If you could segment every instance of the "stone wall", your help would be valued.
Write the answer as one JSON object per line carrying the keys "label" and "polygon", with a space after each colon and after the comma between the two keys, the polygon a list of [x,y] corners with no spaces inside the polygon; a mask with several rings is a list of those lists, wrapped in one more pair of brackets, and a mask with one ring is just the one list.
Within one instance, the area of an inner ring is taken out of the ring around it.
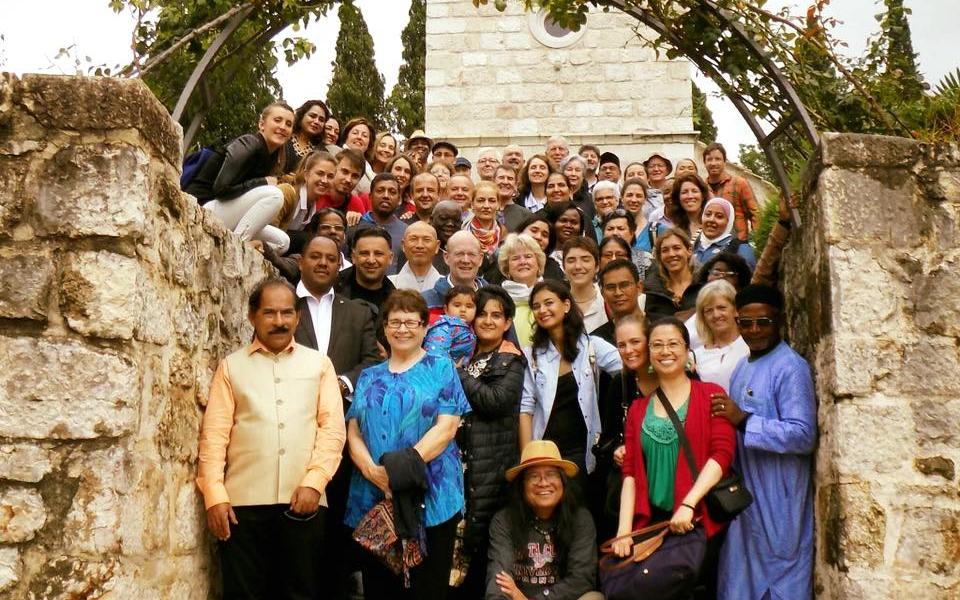
{"label": "stone wall", "polygon": [[480,147],[519,144],[528,155],[543,150],[550,135],[565,135],[575,149],[586,142],[619,154],[625,166],[628,161],[641,160],[655,150],[677,158],[692,155],[696,134],[693,130],[690,67],[686,60],[671,60],[642,45],[635,30],[638,21],[618,11],[591,10],[581,39],[566,47],[551,48],[538,41],[530,31],[537,12],[525,12],[522,2],[509,2],[504,12],[497,11],[492,2],[477,9],[470,0],[427,0],[425,117],[427,135],[443,136],[458,145],[469,159],[474,160]]}
{"label": "stone wall", "polygon": [[180,131],[146,86],[136,80],[1,75],[0,83],[0,568],[0,596],[12,598],[82,598],[201,599],[209,597],[212,555],[199,496],[194,487],[198,432],[207,387],[218,360],[250,335],[245,308],[246,291],[268,271],[262,259],[205,215],[192,198],[179,193]]}
{"label": "stone wall", "polygon": [[960,157],[958,146],[933,147],[903,139],[876,136],[825,134],[818,158],[811,165],[802,209],[805,225],[790,247],[785,263],[792,341],[814,364],[819,404],[820,437],[816,463],[817,553],[816,586],[819,597],[849,600],[960,599],[960,498],[956,466],[960,459]]}

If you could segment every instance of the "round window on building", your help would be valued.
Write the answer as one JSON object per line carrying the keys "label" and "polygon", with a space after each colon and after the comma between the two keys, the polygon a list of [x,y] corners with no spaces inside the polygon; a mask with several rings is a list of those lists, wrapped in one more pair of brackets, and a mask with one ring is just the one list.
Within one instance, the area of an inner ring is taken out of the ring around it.
{"label": "round window on building", "polygon": [[563,48],[572,45],[581,39],[585,32],[587,26],[582,26],[578,31],[574,31],[560,25],[553,20],[545,9],[541,8],[528,14],[528,21],[530,30],[536,40],[547,47],[554,48]]}

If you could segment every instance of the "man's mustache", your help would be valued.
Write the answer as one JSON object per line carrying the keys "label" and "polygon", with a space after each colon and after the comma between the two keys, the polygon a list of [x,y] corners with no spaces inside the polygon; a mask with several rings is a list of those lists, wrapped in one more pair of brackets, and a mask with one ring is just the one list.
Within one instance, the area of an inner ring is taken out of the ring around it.
{"label": "man's mustache", "polygon": [[276,328],[269,330],[269,334],[283,333],[287,333],[289,332],[289,328],[284,326]]}

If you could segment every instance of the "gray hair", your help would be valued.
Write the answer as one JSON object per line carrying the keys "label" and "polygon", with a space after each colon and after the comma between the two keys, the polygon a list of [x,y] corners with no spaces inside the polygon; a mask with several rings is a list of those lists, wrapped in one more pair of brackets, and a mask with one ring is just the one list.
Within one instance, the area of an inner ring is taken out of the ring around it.
{"label": "gray hair", "polygon": [[618,201],[620,200],[620,189],[618,185],[614,182],[605,180],[601,180],[594,185],[592,193],[593,193],[594,197],[598,191],[608,190],[612,190],[614,194]]}
{"label": "gray hair", "polygon": [[477,155],[478,160],[486,154],[492,153],[498,162],[502,162],[502,156],[500,152],[496,148],[490,147],[485,147],[480,149]]}
{"label": "gray hair", "polygon": [[577,154],[570,154],[560,162],[560,167],[561,173],[571,162],[579,162],[584,172],[588,171],[588,166],[584,158]]}
{"label": "gray hair", "polygon": [[554,143],[558,143],[569,149],[569,144],[567,140],[562,136],[556,135],[558,136],[551,136],[547,141],[547,147]]}

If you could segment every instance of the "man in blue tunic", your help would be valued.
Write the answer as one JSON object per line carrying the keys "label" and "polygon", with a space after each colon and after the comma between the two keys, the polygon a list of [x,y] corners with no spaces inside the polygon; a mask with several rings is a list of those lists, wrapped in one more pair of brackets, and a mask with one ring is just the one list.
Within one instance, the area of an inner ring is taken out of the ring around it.
{"label": "man in blue tunic", "polygon": [[816,404],[809,364],[781,339],[783,299],[777,290],[768,286],[750,285],[741,290],[736,297],[740,334],[751,350],[749,357],[738,364],[732,375],[729,394],[715,394],[712,401],[713,414],[724,414],[738,428],[738,444],[735,465],[754,497],[754,503],[731,523],[720,555],[718,594],[720,600],[809,600],[812,596],[812,584],[814,551],[812,465],[811,457],[816,443]]}

